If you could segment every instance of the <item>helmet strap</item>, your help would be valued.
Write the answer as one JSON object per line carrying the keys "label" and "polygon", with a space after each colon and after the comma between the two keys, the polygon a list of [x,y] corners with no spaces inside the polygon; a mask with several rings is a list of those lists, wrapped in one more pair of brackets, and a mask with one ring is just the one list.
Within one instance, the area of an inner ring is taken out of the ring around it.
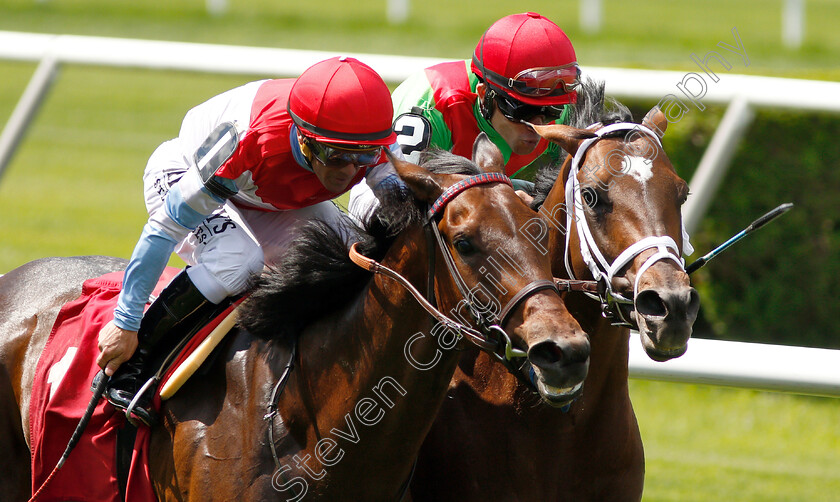
{"label": "helmet strap", "polygon": [[485,84],[486,91],[483,98],[479,104],[479,108],[481,114],[489,123],[493,114],[493,110],[496,93],[496,91],[489,86],[490,85]]}
{"label": "helmet strap", "polygon": [[313,154],[305,137],[298,130],[297,135],[300,150],[309,165],[310,168],[312,168],[312,158]]}

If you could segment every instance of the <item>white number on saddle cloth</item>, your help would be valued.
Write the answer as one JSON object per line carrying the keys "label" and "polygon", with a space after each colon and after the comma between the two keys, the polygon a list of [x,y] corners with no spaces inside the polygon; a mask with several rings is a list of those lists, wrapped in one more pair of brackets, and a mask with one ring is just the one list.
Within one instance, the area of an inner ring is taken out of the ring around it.
{"label": "white number on saddle cloth", "polygon": [[50,368],[48,375],[47,381],[50,385],[50,392],[49,399],[51,400],[55,392],[59,386],[67,372],[77,352],[77,347],[69,347],[62,358]]}

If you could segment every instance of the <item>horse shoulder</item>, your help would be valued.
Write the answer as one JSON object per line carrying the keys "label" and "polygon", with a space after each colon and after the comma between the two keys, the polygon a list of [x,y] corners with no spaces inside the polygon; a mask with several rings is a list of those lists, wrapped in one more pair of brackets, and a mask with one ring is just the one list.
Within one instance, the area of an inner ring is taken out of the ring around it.
{"label": "horse shoulder", "polygon": [[28,443],[28,424],[29,392],[34,381],[36,366],[61,307],[79,296],[84,281],[125,267],[124,260],[99,256],[57,257],[39,259],[21,266],[0,277],[0,360],[8,373]]}

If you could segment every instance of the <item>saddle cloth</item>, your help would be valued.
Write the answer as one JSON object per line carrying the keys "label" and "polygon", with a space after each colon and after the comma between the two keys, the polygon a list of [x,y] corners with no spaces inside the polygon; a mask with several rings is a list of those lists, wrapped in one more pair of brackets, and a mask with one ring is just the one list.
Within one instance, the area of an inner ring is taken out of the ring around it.
{"label": "saddle cloth", "polygon": [[[99,369],[95,362],[98,355],[98,334],[101,328],[112,319],[122,282],[123,272],[115,272],[85,282],[80,297],[62,307],[37,365],[29,411],[32,482],[33,492],[41,486],[56,466],[91,398],[90,383]],[[64,501],[116,502],[122,500],[117,478],[117,432],[127,424],[124,414],[102,399],[99,403],[79,442],[61,468],[38,497],[39,501],[59,500]],[[139,427],[135,441],[124,499],[134,502],[151,502],[157,500],[152,488],[148,460],[148,449],[151,431],[146,427]],[[163,382],[172,371],[207,335],[228,312],[225,312],[193,337],[164,376]],[[166,269],[153,294],[157,296],[180,270],[171,267]],[[155,396],[154,407],[160,408],[159,396]]]}

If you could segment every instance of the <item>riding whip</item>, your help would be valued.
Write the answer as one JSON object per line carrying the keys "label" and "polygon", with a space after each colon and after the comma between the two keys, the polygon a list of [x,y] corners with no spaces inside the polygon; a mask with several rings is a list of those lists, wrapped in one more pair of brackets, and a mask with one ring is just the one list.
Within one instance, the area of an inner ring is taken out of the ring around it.
{"label": "riding whip", "polygon": [[774,219],[788,211],[793,207],[793,203],[784,203],[760,217],[744,229],[719,246],[686,267],[686,271],[689,275],[702,267],[709,261],[726,249],[752,232],[765,225]]}

